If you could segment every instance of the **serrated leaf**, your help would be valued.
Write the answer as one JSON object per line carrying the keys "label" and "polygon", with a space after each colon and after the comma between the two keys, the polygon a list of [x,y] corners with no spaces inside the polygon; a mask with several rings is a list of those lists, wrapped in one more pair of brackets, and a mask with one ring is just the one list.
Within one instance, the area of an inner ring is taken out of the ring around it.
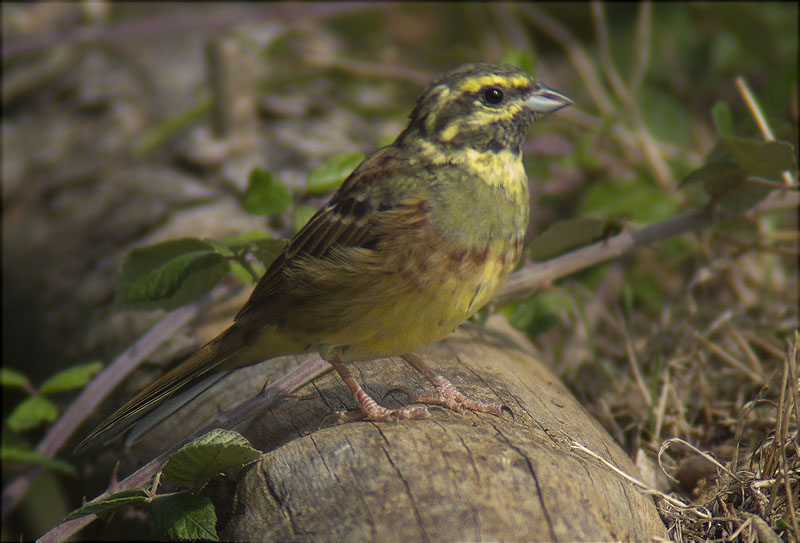
{"label": "serrated leaf", "polygon": [[40,387],[40,393],[45,394],[81,388],[97,373],[101,370],[103,366],[101,362],[91,362],[66,369],[59,372],[47,379]]}
{"label": "serrated leaf", "polygon": [[123,506],[140,503],[146,503],[149,498],[147,488],[143,487],[132,489],[116,493],[104,499],[90,502],[71,512],[67,518],[70,518],[87,514],[95,514],[99,516],[104,516]]}
{"label": "serrated leaf", "polygon": [[346,152],[331,157],[327,159],[309,173],[306,182],[306,190],[311,194],[324,194],[338,187],[349,175],[364,159],[365,155],[359,152]]}
{"label": "serrated leaf", "polygon": [[779,182],[783,171],[794,167],[794,148],[786,142],[767,141],[730,137],[723,137],[722,145],[715,146],[706,165],[696,170],[681,182],[681,186],[702,181],[705,192],[711,197],[711,202],[735,214],[743,213],[765,198],[773,189],[767,185],[748,180],[749,175]]}
{"label": "serrated leaf", "polygon": [[318,210],[310,206],[301,205],[301,206],[296,207],[292,215],[292,225],[293,233],[295,234],[300,231],[305,224],[311,219]]}
{"label": "serrated leaf", "polygon": [[52,402],[41,396],[33,396],[24,400],[14,408],[10,415],[6,419],[6,423],[10,429],[17,432],[27,430],[36,427],[45,422],[52,422],[56,420],[58,416],[58,409]]}
{"label": "serrated leaf", "polygon": [[719,206],[728,211],[735,214],[740,214],[745,212],[753,207],[764,199],[773,189],[760,183],[750,182],[746,181],[721,195],[716,201]]}
{"label": "serrated leaf", "polygon": [[205,540],[218,541],[216,530],[217,518],[212,501],[208,497],[183,494],[157,498],[151,502],[151,509],[156,523],[163,533],[171,540]]}
{"label": "serrated leaf", "polygon": [[198,239],[186,238],[135,249],[129,253],[123,261],[115,295],[115,305],[127,309],[159,309],[172,310],[195,300],[207,292],[222,279],[229,269],[228,263],[222,255],[215,251],[213,245]]}
{"label": "serrated leaf", "polygon": [[712,203],[716,204],[733,213],[739,214],[747,210],[764,198],[770,191],[769,187],[753,183],[748,183],[745,175],[737,164],[721,162],[704,166],[693,172],[685,180],[686,184],[695,182],[698,180],[702,181],[704,189],[711,199]]}
{"label": "serrated leaf", "polygon": [[679,187],[695,183],[702,183],[705,190],[712,198],[716,198],[728,191],[732,187],[744,182],[744,175],[736,164],[729,162],[716,162],[718,163],[707,164],[693,171],[679,183]]}
{"label": "serrated leaf", "polygon": [[289,189],[279,178],[268,171],[261,168],[254,168],[250,173],[247,188],[244,195],[243,202],[244,209],[250,214],[267,216],[277,214],[286,210],[291,203],[292,197]]}
{"label": "serrated leaf", "polygon": [[530,245],[530,258],[535,261],[544,261],[582,246],[587,245],[602,237],[606,227],[606,221],[602,219],[583,217],[558,222],[552,225],[545,231],[533,239]]}
{"label": "serrated leaf", "polygon": [[221,472],[247,463],[259,457],[260,452],[252,447],[246,439],[236,432],[224,430],[215,430],[190,442],[170,456],[162,469],[163,476],[174,482],[190,486],[194,486],[206,481]]}
{"label": "serrated leaf", "polygon": [[727,102],[723,101],[718,101],[712,106],[712,110],[711,112],[713,120],[719,134],[723,136],[733,136],[733,122],[731,110]]}
{"label": "serrated leaf", "polygon": [[714,146],[707,157],[705,161],[706,164],[713,164],[722,162],[731,163],[736,163],[724,142],[720,139]]}
{"label": "serrated leaf", "polygon": [[12,446],[8,446],[4,443],[0,450],[0,454],[3,462],[30,464],[38,464],[61,472],[73,476],[77,474],[75,467],[71,464],[62,460],[49,458],[35,451]]}
{"label": "serrated leaf", "polygon": [[746,175],[766,178],[780,183],[782,172],[793,168],[795,163],[794,148],[790,143],[781,141],[768,141],[724,136],[723,141],[738,165]]}
{"label": "serrated leaf", "polygon": [[28,389],[33,387],[27,377],[20,372],[9,368],[2,367],[0,370],[0,385],[3,387]]}
{"label": "serrated leaf", "polygon": [[267,239],[260,240],[254,243],[256,247],[254,251],[254,256],[268,269],[277,256],[281,253],[288,243],[288,240],[276,238],[269,238]]}

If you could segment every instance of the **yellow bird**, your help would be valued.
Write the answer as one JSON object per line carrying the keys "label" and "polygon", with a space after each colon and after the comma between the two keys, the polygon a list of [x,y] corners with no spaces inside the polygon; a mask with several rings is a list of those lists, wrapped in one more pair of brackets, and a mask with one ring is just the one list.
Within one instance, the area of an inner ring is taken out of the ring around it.
{"label": "yellow bird", "polygon": [[470,63],[444,74],[427,88],[417,102],[407,127],[393,143],[372,153],[350,175],[328,202],[313,216],[268,269],[229,328],[124,405],[86,437],[76,450],[112,439],[149,415],[157,418],[144,426],[147,430],[181,405],[153,412],[165,402],[216,372],[254,364],[277,356],[316,351],[335,368],[352,393],[363,417],[375,422],[428,417],[425,407],[386,409],[373,400],[353,378],[344,362],[400,355],[436,387],[434,401],[458,412],[466,409],[501,414],[501,405],[470,400],[411,353],[420,346],[438,341],[487,303],[518,262],[529,217],[528,179],[523,168],[521,146],[533,121],[572,103],[567,97],[541,84],[514,66]]}

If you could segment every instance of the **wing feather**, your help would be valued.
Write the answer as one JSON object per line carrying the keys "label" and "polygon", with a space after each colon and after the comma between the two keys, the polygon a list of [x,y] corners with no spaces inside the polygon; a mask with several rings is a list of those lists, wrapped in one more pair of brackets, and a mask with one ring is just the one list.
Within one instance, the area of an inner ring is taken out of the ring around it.
{"label": "wing feather", "polygon": [[[369,248],[375,242],[380,223],[390,210],[402,207],[407,203],[403,190],[398,190],[393,178],[400,179],[410,188],[415,184],[411,180],[409,166],[398,147],[390,146],[377,151],[367,159],[348,177],[340,188],[331,198],[306,224],[294,237],[269,267],[255,288],[248,301],[235,317],[237,321],[259,308],[272,306],[272,298],[286,291],[284,270],[299,258],[313,257],[324,258],[329,255],[332,248],[360,247]],[[393,191],[384,189],[393,185]]]}

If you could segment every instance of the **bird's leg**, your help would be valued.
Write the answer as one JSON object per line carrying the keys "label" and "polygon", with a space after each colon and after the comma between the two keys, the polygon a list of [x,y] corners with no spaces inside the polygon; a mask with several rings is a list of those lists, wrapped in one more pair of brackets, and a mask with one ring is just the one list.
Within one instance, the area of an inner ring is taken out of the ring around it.
{"label": "bird's leg", "polygon": [[435,395],[426,393],[409,396],[410,401],[417,403],[429,403],[440,404],[454,411],[461,413],[464,408],[474,411],[490,413],[501,417],[503,410],[510,411],[508,407],[502,404],[481,402],[470,398],[461,393],[448,379],[429,368],[421,358],[413,354],[406,354],[401,356],[406,362],[433,384],[437,391]]}
{"label": "bird's leg", "polygon": [[345,421],[359,420],[363,418],[378,422],[395,421],[409,419],[422,419],[430,417],[427,408],[420,406],[397,409],[388,409],[381,406],[361,388],[340,358],[334,355],[330,357],[328,361],[344,381],[354,398],[361,412],[340,414],[340,420]]}

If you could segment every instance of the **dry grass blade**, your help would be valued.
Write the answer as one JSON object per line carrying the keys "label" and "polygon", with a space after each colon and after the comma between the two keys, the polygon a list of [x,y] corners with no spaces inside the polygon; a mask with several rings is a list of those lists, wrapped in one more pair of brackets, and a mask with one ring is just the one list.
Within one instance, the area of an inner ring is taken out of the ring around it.
{"label": "dry grass blade", "polygon": [[[800,446],[798,442],[798,333],[795,332],[783,360],[777,403],[762,399],[769,387],[765,386],[756,398],[746,403],[740,411],[735,437],[735,448],[730,462],[725,465],[706,452],[681,439],[667,439],[662,445],[658,457],[662,470],[674,483],[678,480],[663,466],[662,457],[671,445],[679,444],[712,464],[719,470],[710,492],[705,494],[698,504],[711,513],[708,518],[692,518],[678,511],[662,512],[670,533],[675,541],[795,541],[798,533],[798,493],[800,489]],[[773,406],[776,415],[774,425],[743,461],[739,462],[740,442],[749,417],[758,406]]]}

